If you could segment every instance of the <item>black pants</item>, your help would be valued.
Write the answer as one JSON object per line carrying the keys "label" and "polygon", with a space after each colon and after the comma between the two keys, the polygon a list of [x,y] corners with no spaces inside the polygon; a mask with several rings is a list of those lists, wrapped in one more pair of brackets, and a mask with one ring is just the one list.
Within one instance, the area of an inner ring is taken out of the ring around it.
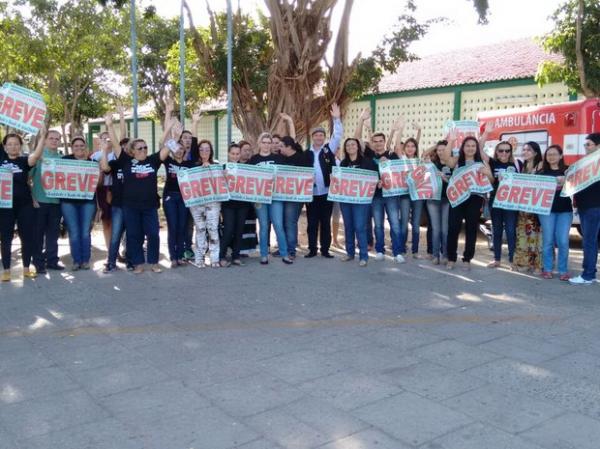
{"label": "black pants", "polygon": [[309,252],[317,252],[317,237],[320,227],[320,245],[322,254],[328,253],[331,245],[331,220],[333,203],[327,200],[327,195],[315,195],[311,203],[307,203],[307,231],[309,243]]}
{"label": "black pants", "polygon": [[34,230],[35,236],[35,246],[33,256],[33,263],[37,269],[44,268],[48,265],[51,266],[55,265],[59,262],[58,253],[58,240],[60,232],[60,221],[62,216],[61,211],[60,204],[40,203],[37,210]]}
{"label": "black pants", "polygon": [[467,200],[459,205],[455,208],[450,207],[449,216],[449,224],[447,246],[448,260],[455,263],[457,259],[457,254],[458,240],[463,220],[465,223],[465,247],[462,260],[467,263],[474,257],[478,230],[479,220],[483,203],[483,198],[476,195],[471,195]]}
{"label": "black pants", "polygon": [[232,260],[239,259],[242,241],[242,237],[248,212],[250,208],[250,204],[237,207],[228,207],[224,205],[221,210],[223,219],[223,235],[220,241],[220,259],[225,259],[228,247],[232,247]]}
{"label": "black pants", "polygon": [[30,199],[29,201],[23,204],[14,204],[12,209],[0,209],[0,230],[1,254],[3,269],[8,270],[11,266],[11,250],[15,224],[16,222],[21,243],[22,262],[24,267],[29,267],[35,246],[34,239],[35,214],[36,212]]}

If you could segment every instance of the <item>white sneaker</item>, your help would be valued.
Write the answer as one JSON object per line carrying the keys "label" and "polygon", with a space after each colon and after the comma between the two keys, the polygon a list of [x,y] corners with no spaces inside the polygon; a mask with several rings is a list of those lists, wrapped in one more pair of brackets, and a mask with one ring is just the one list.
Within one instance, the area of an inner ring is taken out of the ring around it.
{"label": "white sneaker", "polygon": [[569,279],[569,283],[575,285],[588,285],[593,283],[595,281],[591,280],[586,280],[581,277],[581,275],[573,278],[571,278]]}
{"label": "white sneaker", "polygon": [[395,262],[401,264],[406,262],[405,258],[400,254],[398,254],[394,259]]}
{"label": "white sneaker", "polygon": [[380,252],[376,253],[375,259],[378,261],[380,261],[384,260],[384,254]]}
{"label": "white sneaker", "polygon": [[362,260],[359,262],[359,266],[361,267],[365,267],[367,266],[367,262],[366,260]]}

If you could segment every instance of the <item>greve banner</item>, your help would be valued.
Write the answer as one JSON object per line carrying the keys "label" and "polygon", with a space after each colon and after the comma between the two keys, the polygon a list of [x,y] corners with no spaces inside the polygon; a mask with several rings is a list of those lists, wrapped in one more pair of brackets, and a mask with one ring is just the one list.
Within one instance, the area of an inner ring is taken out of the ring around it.
{"label": "greve banner", "polygon": [[273,193],[276,169],[274,165],[252,165],[236,163],[226,163],[226,178],[230,199],[254,203],[271,204],[273,199]]}
{"label": "greve banner", "polygon": [[382,184],[382,196],[387,197],[405,195],[409,193],[409,187],[407,181],[410,172],[419,164],[415,161],[403,159],[393,159],[379,162],[378,167]]}
{"label": "greve banner", "polygon": [[12,208],[13,184],[13,173],[11,169],[5,168],[0,168],[0,208]]}
{"label": "greve banner", "polygon": [[310,202],[313,200],[314,170],[312,167],[305,167],[281,165],[276,165],[276,171],[274,187],[272,199],[278,201],[300,202],[301,203]]}
{"label": "greve banner", "polygon": [[547,176],[507,172],[503,174],[494,198],[493,207],[503,209],[520,211],[542,215],[549,215],[551,211],[552,206],[557,187],[557,178],[553,176]]}
{"label": "greve banner", "polygon": [[561,194],[562,197],[572,196],[590,186],[590,185],[600,181],[600,150],[590,154],[579,160],[570,166],[565,173],[565,183],[562,189]]}
{"label": "greve banner", "polygon": [[329,201],[354,204],[371,204],[379,179],[378,173],[374,171],[355,168],[341,167],[334,167],[331,175],[328,196]]}
{"label": "greve banner", "polygon": [[207,167],[197,167],[179,170],[177,174],[179,187],[183,199],[186,207],[192,207],[209,203],[226,201],[230,199],[227,183],[222,166],[218,164],[214,164]]}
{"label": "greve banner", "polygon": [[442,182],[440,174],[435,165],[431,163],[424,163],[426,164],[421,164],[411,171],[407,179],[409,190],[411,201],[424,200],[441,200],[442,186]]}
{"label": "greve banner", "polygon": [[84,161],[72,159],[49,158],[42,161],[42,167],[41,182],[47,196],[51,198],[78,200],[90,200],[94,198],[100,175],[98,163],[91,161]]}
{"label": "greve banner", "polygon": [[42,95],[34,91],[22,87],[12,83],[4,83],[0,91],[0,123],[4,124],[30,134],[37,135],[43,125],[46,115],[46,107]]}
{"label": "greve banner", "polygon": [[494,190],[488,177],[480,171],[483,166],[479,161],[470,165],[461,167],[455,169],[448,183],[446,193],[451,206],[456,207],[468,199],[473,194],[478,194],[483,195]]}

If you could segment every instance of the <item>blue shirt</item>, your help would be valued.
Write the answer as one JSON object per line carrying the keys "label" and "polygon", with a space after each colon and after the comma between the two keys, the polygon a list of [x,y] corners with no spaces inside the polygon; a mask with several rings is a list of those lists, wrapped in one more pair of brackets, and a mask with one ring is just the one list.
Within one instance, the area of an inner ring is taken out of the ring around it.
{"label": "blue shirt", "polygon": [[[325,186],[324,178],[319,161],[320,152],[321,152],[324,145],[317,149],[312,144],[309,150],[313,152],[314,156],[313,166],[315,174],[315,183],[313,195],[327,195],[329,187]],[[336,118],[333,122],[334,126],[333,134],[329,140],[329,147],[333,153],[340,145],[343,135],[343,126],[340,119]]]}

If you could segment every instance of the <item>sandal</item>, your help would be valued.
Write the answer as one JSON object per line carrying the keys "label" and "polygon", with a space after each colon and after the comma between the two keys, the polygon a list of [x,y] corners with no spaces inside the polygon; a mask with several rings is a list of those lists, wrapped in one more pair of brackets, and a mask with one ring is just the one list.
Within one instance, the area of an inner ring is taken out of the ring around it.
{"label": "sandal", "polygon": [[232,261],[232,265],[237,266],[244,266],[245,264],[239,259],[235,259]]}
{"label": "sandal", "polygon": [[140,274],[144,272],[144,267],[141,265],[139,265],[134,267],[133,272],[135,274]]}
{"label": "sandal", "polygon": [[214,268],[220,268],[223,266],[219,263],[221,262],[213,262],[215,263],[211,263],[211,267]]}
{"label": "sandal", "polygon": [[225,259],[223,259],[219,262],[219,266],[225,268],[230,266],[232,264]]}
{"label": "sandal", "polygon": [[157,273],[161,273],[162,271],[162,270],[158,264],[153,264],[151,268],[152,272]]}
{"label": "sandal", "polygon": [[552,273],[550,272],[542,272],[541,275],[542,278],[547,279],[552,279],[553,277]]}
{"label": "sandal", "polygon": [[500,267],[501,264],[500,261],[499,261],[494,260],[487,264],[488,269],[489,268],[495,268]]}
{"label": "sandal", "polygon": [[560,274],[559,280],[562,281],[569,281],[570,277],[571,276],[567,273],[562,273],[564,274]]}

